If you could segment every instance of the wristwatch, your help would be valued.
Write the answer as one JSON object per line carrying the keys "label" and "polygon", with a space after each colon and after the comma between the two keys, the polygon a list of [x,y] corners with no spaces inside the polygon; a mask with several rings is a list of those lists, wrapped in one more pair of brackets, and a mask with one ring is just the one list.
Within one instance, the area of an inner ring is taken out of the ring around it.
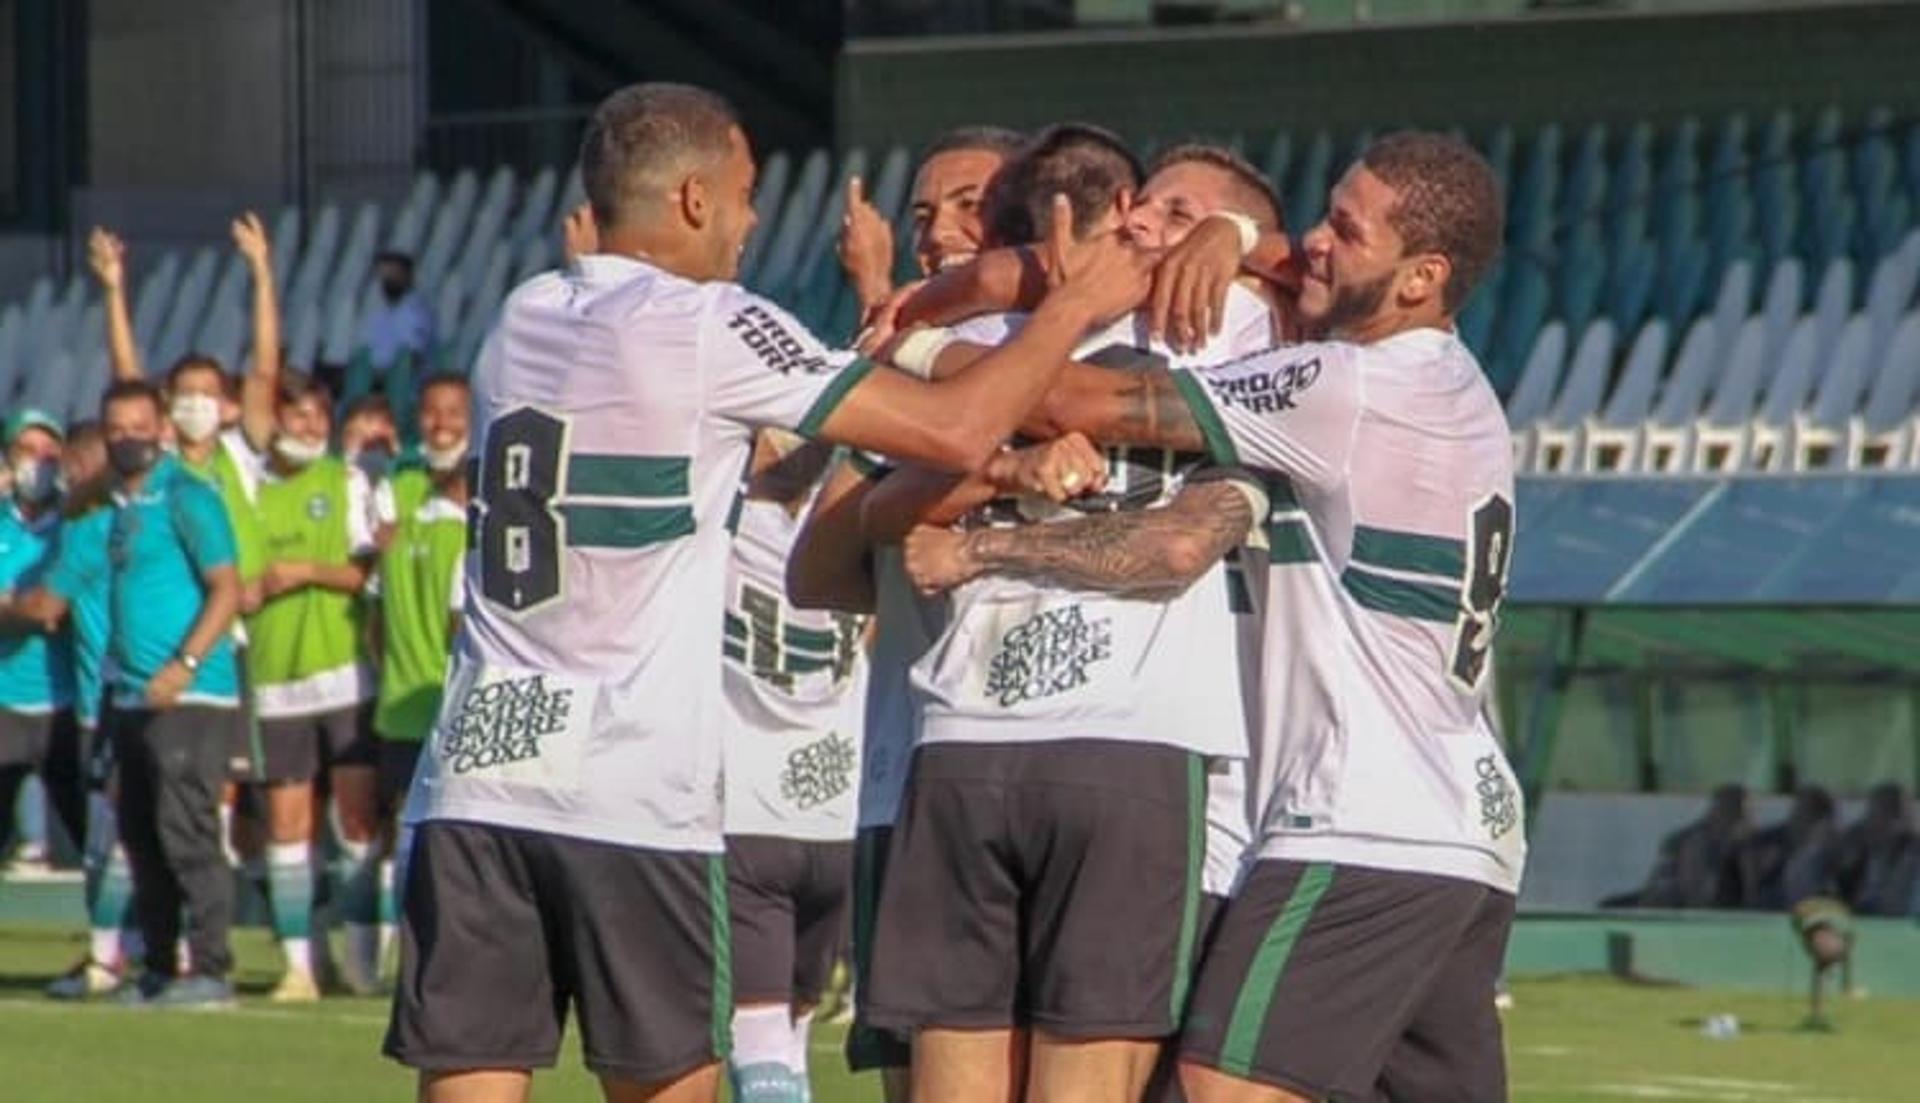
{"label": "wristwatch", "polygon": [[197,673],[202,665],[202,659],[183,650],[175,653],[174,659],[191,673]]}

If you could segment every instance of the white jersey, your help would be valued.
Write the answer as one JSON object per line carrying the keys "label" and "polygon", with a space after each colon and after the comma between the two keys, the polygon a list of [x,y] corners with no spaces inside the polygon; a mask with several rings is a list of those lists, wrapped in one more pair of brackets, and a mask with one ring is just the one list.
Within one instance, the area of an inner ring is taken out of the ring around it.
{"label": "white jersey", "polygon": [[761,835],[813,841],[847,841],[855,834],[867,666],[864,616],[794,608],[785,597],[785,572],[803,520],[778,502],[748,499],[741,504],[727,577],[722,678],[727,707],[724,753],[725,830],[728,835]]}
{"label": "white jersey", "polygon": [[1525,852],[1520,789],[1484,714],[1486,670],[1511,550],[1514,496],[1509,432],[1504,414],[1473,355],[1451,333],[1417,329],[1365,347],[1340,342],[1295,346],[1175,376],[1218,462],[1255,468],[1268,475],[1269,513],[1260,730],[1251,781],[1262,809],[1260,856],[1420,872],[1469,879],[1517,893]]}
{"label": "white jersey", "polygon": [[859,795],[859,828],[892,826],[897,820],[914,751],[920,740],[924,712],[910,681],[913,665],[924,655],[943,631],[945,602],[921,598],[908,578],[898,545],[874,548],[873,568],[875,591],[876,626],[865,714],[864,772]]}
{"label": "white jersey", "polygon": [[[1218,563],[1179,596],[1164,601],[1055,587],[1019,578],[986,575],[955,588],[948,596],[951,618],[942,636],[914,668],[914,682],[925,706],[925,741],[1008,743],[1090,738],[1167,745],[1210,756],[1245,757],[1247,748],[1226,568]],[[1107,489],[1060,507],[1037,500],[993,503],[976,517],[981,523],[1064,520],[1090,512],[1163,507],[1207,459],[1152,449],[1111,449]],[[1184,359],[1148,342],[1142,315],[1126,318],[1081,342],[1075,357],[1118,367],[1154,362],[1208,363],[1249,351],[1232,343],[1240,339],[1262,349],[1271,342],[1266,307],[1238,287],[1232,300],[1257,309],[1257,327],[1242,319],[1208,347]],[[996,328],[1009,333],[1019,322],[1003,318],[983,320],[958,331],[970,339],[993,339]]]}
{"label": "white jersey", "polygon": [[827,351],[783,311],[734,284],[690,282],[633,259],[592,254],[570,271],[539,275],[512,292],[473,372],[473,404],[478,470],[464,612],[445,699],[409,801],[407,821],[455,818],[649,848],[718,852],[722,847],[721,736],[725,721],[720,656],[729,537],[726,522],[758,425],[814,432],[870,367],[852,354]]}

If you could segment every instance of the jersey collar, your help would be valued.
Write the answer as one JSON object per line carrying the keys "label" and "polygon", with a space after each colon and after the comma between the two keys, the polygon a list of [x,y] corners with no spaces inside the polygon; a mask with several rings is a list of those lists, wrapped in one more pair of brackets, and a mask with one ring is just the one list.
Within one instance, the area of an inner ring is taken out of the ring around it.
{"label": "jersey collar", "polygon": [[116,505],[125,506],[131,504],[148,504],[158,500],[164,492],[164,482],[170,481],[181,462],[177,455],[171,452],[163,451],[149,472],[140,492],[131,496],[122,488],[116,487],[111,494]]}

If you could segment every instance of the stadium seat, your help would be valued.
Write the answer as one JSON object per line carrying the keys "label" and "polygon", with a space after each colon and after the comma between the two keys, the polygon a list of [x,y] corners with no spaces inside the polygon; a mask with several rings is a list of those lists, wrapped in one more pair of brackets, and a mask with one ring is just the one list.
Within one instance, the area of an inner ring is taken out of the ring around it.
{"label": "stadium seat", "polygon": [[791,158],[782,150],[769,157],[759,172],[753,202],[758,228],[749,238],[740,263],[740,276],[743,283],[756,286],[769,241],[774,237],[787,192],[788,179],[792,169]]}
{"label": "stadium seat", "polygon": [[558,190],[558,174],[554,168],[548,167],[540,170],[523,191],[508,236],[509,243],[518,247],[530,238],[553,232],[563,214],[555,207]]}
{"label": "stadium seat", "polygon": [[171,251],[164,254],[140,282],[137,290],[129,289],[132,296],[132,325],[136,345],[145,353],[157,339],[176,290],[180,267],[179,254]]}
{"label": "stadium seat", "polygon": [[272,250],[272,264],[276,288],[284,298],[302,252],[301,229],[302,212],[299,207],[290,205],[282,208],[270,227]]}
{"label": "stadium seat", "polygon": [[1711,316],[1717,333],[1724,345],[1717,352],[1724,358],[1741,324],[1748,316],[1752,308],[1754,275],[1752,262],[1740,259],[1728,267],[1722,276],[1711,310]]}
{"label": "stadium seat", "polygon": [[1599,417],[1590,421],[1585,430],[1579,469],[1588,472],[1631,470],[1638,462],[1633,450],[1639,439],[1639,427],[1649,418],[1665,364],[1670,338],[1670,328],[1660,319],[1652,319],[1642,327],[1629,350],[1624,367]]}
{"label": "stadium seat", "polygon": [[1920,396],[1920,310],[1908,314],[1895,330],[1873,379],[1873,384],[1861,412],[1848,422],[1847,466],[1851,469],[1900,467],[1915,467],[1915,399]]}
{"label": "stadium seat", "polygon": [[1864,311],[1873,329],[1874,339],[1871,352],[1876,355],[1882,353],[1895,328],[1914,301],[1916,286],[1920,281],[1920,231],[1909,235],[1901,246],[1882,258],[1874,267],[1866,293]]}
{"label": "stadium seat", "polygon": [[1529,468],[1536,472],[1554,474],[1569,472],[1580,454],[1580,437],[1585,423],[1599,413],[1612,369],[1616,335],[1612,322],[1601,318],[1587,327],[1576,347],[1566,377],[1550,413],[1534,429],[1535,458]]}
{"label": "stadium seat", "polygon": [[153,362],[147,366],[150,374],[164,373],[171,364],[187,351],[206,307],[212,289],[216,260],[215,251],[210,247],[202,247],[196,251],[181,281],[172,306],[152,351]]}
{"label": "stadium seat", "polygon": [[1831,347],[1838,339],[1841,328],[1852,314],[1854,293],[1854,267],[1849,260],[1837,260],[1828,265],[1822,276],[1815,298],[1813,312],[1816,324],[1818,342],[1823,347]]}
{"label": "stadium seat", "polygon": [[337,205],[329,203],[323,206],[308,234],[305,247],[283,300],[284,308],[295,309],[307,303],[319,303],[339,247],[341,214]]}
{"label": "stadium seat", "polygon": [[1781,345],[1793,323],[1800,317],[1804,303],[1804,265],[1796,258],[1787,258],[1774,266],[1768,278],[1766,289],[1761,301],[1760,312],[1765,324],[1769,349],[1777,350]]}
{"label": "stadium seat", "polygon": [[1769,380],[1756,417],[1748,428],[1746,449],[1747,467],[1759,470],[1776,470],[1786,463],[1786,445],[1795,417],[1814,391],[1820,363],[1819,329],[1814,317],[1803,317],[1792,326]]}
{"label": "stadium seat", "polygon": [[464,240],[479,191],[478,178],[470,169],[457,174],[434,213],[423,245],[415,257],[416,284],[424,289],[436,286],[460,242]]}
{"label": "stadium seat", "polygon": [[1788,456],[1794,471],[1814,470],[1843,465],[1847,428],[1860,407],[1862,397],[1872,382],[1873,370],[1880,365],[1870,363],[1871,327],[1865,316],[1854,316],[1842,327],[1839,339],[1821,373],[1818,388],[1811,405],[1796,414]]}
{"label": "stadium seat", "polygon": [[1281,190],[1286,211],[1287,225],[1296,233],[1301,233],[1319,220],[1332,167],[1333,150],[1331,137],[1324,130],[1314,133],[1303,157],[1298,158],[1298,168],[1294,177]]}
{"label": "stadium seat", "polygon": [[822,204],[830,169],[826,152],[817,149],[809,153],[771,231],[765,254],[753,280],[754,289],[776,298],[782,298],[789,289],[803,254],[807,234]]}
{"label": "stadium seat", "polygon": [[320,303],[308,301],[286,311],[285,326],[288,365],[309,370],[316,364],[323,330]]}
{"label": "stadium seat", "polygon": [[1507,409],[1509,424],[1514,427],[1515,464],[1517,468],[1529,471],[1534,457],[1533,434],[1534,424],[1545,417],[1558,391],[1567,356],[1568,337],[1565,324],[1555,321],[1542,328],[1527,357]]}
{"label": "stadium seat", "polygon": [[1653,301],[1656,283],[1656,255],[1650,246],[1637,242],[1627,248],[1612,253],[1612,264],[1604,306],[1606,313],[1622,331],[1634,329],[1645,319]]}
{"label": "stadium seat", "polygon": [[1718,351],[1720,339],[1711,317],[1695,320],[1682,341],[1678,355],[1636,449],[1641,469],[1649,473],[1672,473],[1680,470],[1689,457],[1688,448],[1695,424],[1720,365]]}
{"label": "stadium seat", "polygon": [[1712,396],[1695,429],[1687,470],[1703,473],[1726,473],[1742,467],[1750,427],[1771,360],[1768,324],[1765,316],[1755,316],[1740,324],[1717,378]]}

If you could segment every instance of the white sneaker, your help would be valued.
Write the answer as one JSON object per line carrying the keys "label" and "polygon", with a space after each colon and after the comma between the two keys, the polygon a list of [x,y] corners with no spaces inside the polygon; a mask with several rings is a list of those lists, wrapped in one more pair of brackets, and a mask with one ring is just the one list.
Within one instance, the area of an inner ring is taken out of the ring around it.
{"label": "white sneaker", "polygon": [[119,989],[124,978],[120,970],[110,967],[88,957],[48,985],[46,991],[48,997],[56,1000],[79,1001],[110,995]]}

